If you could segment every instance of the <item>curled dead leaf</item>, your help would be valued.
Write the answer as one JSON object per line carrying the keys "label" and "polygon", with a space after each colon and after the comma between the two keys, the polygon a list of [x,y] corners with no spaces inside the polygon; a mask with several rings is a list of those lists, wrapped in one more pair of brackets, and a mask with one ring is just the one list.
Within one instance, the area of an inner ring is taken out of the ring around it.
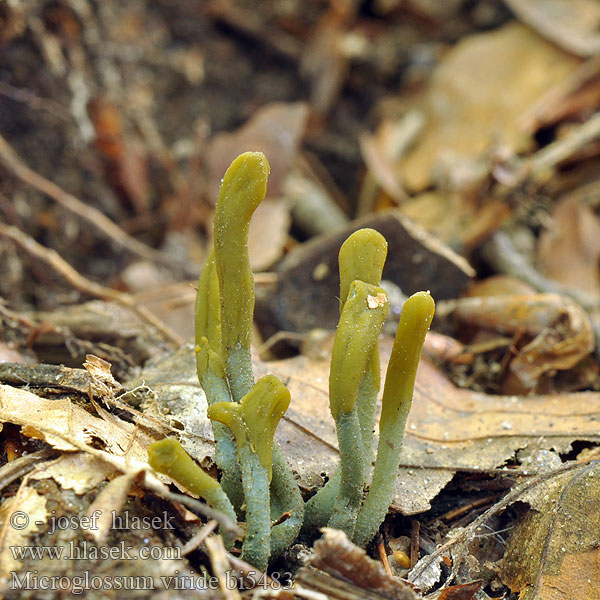
{"label": "curled dead leaf", "polygon": [[591,353],[594,347],[594,334],[589,318],[583,309],[571,299],[556,294],[535,294],[519,296],[474,297],[461,299],[455,302],[452,313],[462,324],[505,334],[525,334],[527,340],[510,362],[509,371],[517,377],[523,391],[534,390],[541,376],[550,371],[569,369]]}
{"label": "curled dead leaf", "polygon": [[83,366],[88,372],[91,378],[90,391],[93,395],[103,400],[109,400],[114,399],[116,391],[119,389],[120,385],[114,378],[111,372],[111,364],[103,359],[92,354],[87,354]]}
{"label": "curled dead leaf", "polygon": [[31,487],[27,485],[27,477],[14,496],[6,499],[0,507],[0,522],[2,526],[0,530],[0,580],[7,580],[10,576],[10,572],[18,569],[21,563],[11,552],[11,548],[26,545],[31,536],[40,529],[38,523],[45,523],[49,512],[46,498]]}
{"label": "curled dead leaf", "polygon": [[87,446],[94,438],[104,444],[107,451],[119,457],[146,462],[148,445],[155,439],[146,432],[134,424],[119,419],[113,415],[110,421],[94,416],[78,405],[68,399],[49,400],[38,396],[29,391],[0,384],[0,422],[8,422],[21,425],[23,434],[44,440],[56,449],[71,451]]}

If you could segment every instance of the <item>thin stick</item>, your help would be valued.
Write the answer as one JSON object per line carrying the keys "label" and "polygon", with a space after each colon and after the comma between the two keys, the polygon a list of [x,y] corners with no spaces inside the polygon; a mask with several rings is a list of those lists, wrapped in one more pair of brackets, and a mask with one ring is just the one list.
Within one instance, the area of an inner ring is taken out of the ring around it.
{"label": "thin stick", "polygon": [[216,528],[219,524],[217,520],[211,519],[189,540],[186,543],[181,550],[183,556],[187,555],[197,549],[205,540]]}
{"label": "thin stick", "polygon": [[379,538],[377,541],[377,548],[379,557],[385,570],[388,575],[393,577],[393,573],[392,573],[386,551],[384,542],[383,537],[379,536]]}
{"label": "thin stick", "polygon": [[147,260],[173,266],[173,261],[160,252],[146,245],[130,236],[115,223],[99,210],[82,202],[77,198],[29,168],[15,152],[4,137],[0,136],[0,162],[19,179],[26,184],[31,186],[48,196],[63,207],[79,217],[113,241],[133,253]]}
{"label": "thin stick", "polygon": [[530,172],[536,177],[542,179],[549,178],[552,174],[554,168],[561,162],[571,157],[589,143],[597,140],[600,136],[600,111],[593,115],[585,122],[573,128],[566,136],[555,141],[532,155],[529,164]]}
{"label": "thin stick", "polygon": [[0,234],[12,240],[31,255],[47,264],[56,272],[65,278],[70,285],[81,292],[106,300],[112,300],[131,310],[138,316],[158,331],[167,341],[176,346],[182,344],[182,339],[164,323],[144,306],[140,306],[131,295],[104,286],[88,279],[81,275],[54,250],[43,246],[18,228],[0,223]]}
{"label": "thin stick", "polygon": [[420,521],[414,519],[412,521],[411,532],[410,555],[410,568],[413,568],[419,560],[420,538]]}

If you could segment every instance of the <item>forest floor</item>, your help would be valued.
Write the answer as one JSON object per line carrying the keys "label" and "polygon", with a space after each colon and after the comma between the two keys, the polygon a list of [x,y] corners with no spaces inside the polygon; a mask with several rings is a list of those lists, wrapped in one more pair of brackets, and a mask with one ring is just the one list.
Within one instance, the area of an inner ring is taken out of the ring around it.
{"label": "forest floor", "polygon": [[[373,0],[369,1],[167,0],[0,0],[0,529],[0,596],[8,598],[116,597],[117,580],[128,598],[226,597],[339,598],[582,600],[600,598],[600,169],[600,5],[593,0]],[[174,434],[206,470],[216,475],[213,438],[194,364],[194,286],[213,245],[213,217],[221,180],[232,159],[249,149],[265,152],[271,167],[267,196],[252,218],[248,246],[257,289],[252,359],[256,375],[275,373],[290,389],[293,402],[275,435],[306,499],[325,483],[338,462],[337,438],[328,403],[329,360],[339,313],[338,251],[350,233],[365,226],[382,232],[389,244],[383,282],[391,307],[380,341],[382,373],[386,369],[403,301],[418,290],[430,290],[437,312],[424,344],[394,497],[380,534],[364,553],[330,530],[312,551],[317,530],[302,538],[253,582],[236,549],[226,553],[200,505],[157,477],[146,463],[150,443]],[[112,518],[89,526],[96,511]]]}

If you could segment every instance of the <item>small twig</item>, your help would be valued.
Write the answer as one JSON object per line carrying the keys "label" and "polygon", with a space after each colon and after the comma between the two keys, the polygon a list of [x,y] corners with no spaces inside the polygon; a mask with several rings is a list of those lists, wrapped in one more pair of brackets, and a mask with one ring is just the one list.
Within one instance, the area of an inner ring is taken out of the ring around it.
{"label": "small twig", "polygon": [[70,119],[66,116],[67,112],[67,108],[61,104],[51,99],[37,96],[27,89],[13,86],[5,82],[0,82],[0,94],[15,101],[26,105],[33,110],[43,110],[60,120],[68,122]]}
{"label": "small twig", "polygon": [[173,261],[159,251],[153,249],[132,237],[125,232],[115,223],[99,210],[82,202],[77,198],[29,168],[15,152],[4,137],[0,136],[0,162],[19,179],[26,184],[31,186],[48,196],[63,207],[79,217],[96,229],[100,231],[111,240],[135,254],[147,260],[173,266]]}
{"label": "small twig", "polygon": [[187,555],[198,548],[214,530],[219,524],[217,520],[211,519],[189,540],[186,543],[181,550],[183,556]]}
{"label": "small twig", "polygon": [[548,176],[559,163],[571,157],[578,151],[589,143],[596,140],[600,137],[600,112],[597,112],[585,122],[574,128],[563,138],[558,139],[534,154],[529,161],[529,168],[530,172],[535,178],[542,179]]}
{"label": "small twig", "polygon": [[411,531],[410,554],[410,568],[413,568],[419,560],[420,538],[420,522],[416,519],[412,519]]}
{"label": "small twig", "polygon": [[265,572],[258,569],[253,565],[230,553],[227,553],[227,557],[229,561],[231,568],[235,570],[239,574],[242,579],[251,576],[255,577],[257,581],[266,581],[266,583],[270,585],[273,581]]}
{"label": "small twig", "polygon": [[218,580],[223,596],[226,600],[241,600],[241,596],[236,587],[232,588],[229,584],[230,579],[229,574],[229,563],[222,538],[219,536],[210,536],[204,541],[207,548],[209,555],[213,571]]}
{"label": "small twig", "polygon": [[379,534],[377,542],[377,549],[380,560],[382,563],[384,568],[388,575],[393,576],[390,566],[387,554],[385,548],[383,537]]}
{"label": "small twig", "polygon": [[491,503],[495,500],[496,496],[491,495],[480,498],[449,511],[438,517],[441,520],[448,522],[460,517],[474,509]]}
{"label": "small twig", "polygon": [[484,258],[499,272],[508,274],[527,282],[539,291],[545,293],[552,293],[566,295],[574,300],[587,310],[593,310],[598,308],[598,300],[589,294],[571,287],[562,285],[541,275],[530,263],[527,257],[518,251],[510,236],[504,230],[498,230],[483,247]]}
{"label": "small twig", "polygon": [[54,250],[43,246],[18,228],[0,223],[0,234],[12,240],[31,255],[47,264],[56,272],[66,279],[68,283],[81,292],[106,300],[112,300],[131,310],[143,320],[156,329],[168,341],[177,346],[182,343],[181,338],[144,306],[140,306],[131,295],[104,286],[89,280],[80,274],[70,265]]}
{"label": "small twig", "polygon": [[56,455],[52,449],[46,448],[45,449],[20,457],[3,465],[0,469],[0,490],[2,490],[13,482],[22,477],[34,469],[37,464],[43,461],[51,459]]}

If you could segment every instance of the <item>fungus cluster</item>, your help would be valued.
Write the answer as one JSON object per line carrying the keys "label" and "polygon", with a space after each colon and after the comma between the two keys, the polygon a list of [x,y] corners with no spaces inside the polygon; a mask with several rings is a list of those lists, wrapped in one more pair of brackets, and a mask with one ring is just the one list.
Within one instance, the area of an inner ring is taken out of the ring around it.
{"label": "fungus cluster", "polygon": [[393,494],[405,426],[412,399],[415,377],[424,339],[433,317],[434,303],[428,292],[419,292],[408,299],[403,308],[385,381],[376,458],[372,469],[375,419],[380,380],[378,337],[388,312],[388,298],[380,283],[388,246],[382,235],[371,229],[361,229],[350,236],[340,249],[340,318],[333,346],[329,385],[330,407],[336,426],[341,464],[326,484],[305,505],[290,468],[274,439],[276,427],[291,401],[286,385],[270,374],[254,383],[250,351],[254,305],[254,284],[247,248],[248,230],[252,214],[265,196],[269,166],[264,154],[250,151],[238,157],[225,172],[214,219],[214,248],[200,276],[195,313],[195,339],[198,377],[206,395],[216,443],[215,461],[221,473],[220,483],[203,471],[173,438],[154,443],[149,450],[149,464],[230,517],[247,522],[242,548],[242,557],[259,568],[266,569],[270,561],[293,543],[302,529],[311,536],[323,524],[340,529],[363,548],[372,540],[387,512]]}

